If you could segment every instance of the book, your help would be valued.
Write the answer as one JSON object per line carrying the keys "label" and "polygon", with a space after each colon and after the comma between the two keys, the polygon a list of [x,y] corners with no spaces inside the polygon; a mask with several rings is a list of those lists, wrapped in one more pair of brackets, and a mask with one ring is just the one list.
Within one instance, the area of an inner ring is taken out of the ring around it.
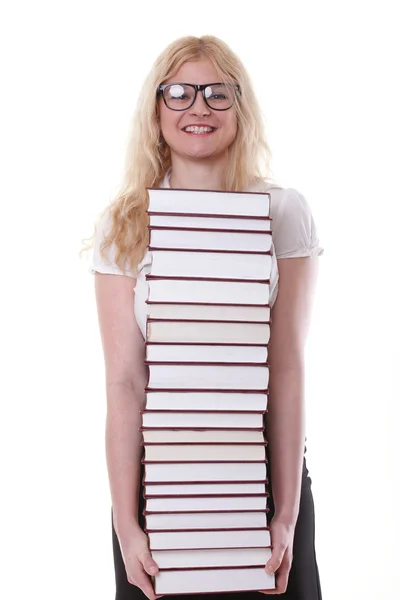
{"label": "book", "polygon": [[152,276],[165,276],[222,278],[227,279],[231,278],[238,279],[259,280],[261,273],[269,273],[271,269],[271,262],[272,256],[271,252],[255,253],[238,253],[193,250],[187,251],[174,248],[165,250],[152,247]]}
{"label": "book", "polygon": [[150,529],[154,531],[189,529],[197,529],[201,530],[215,527],[221,529],[250,528],[263,527],[267,527],[267,520],[266,511],[243,511],[239,512],[191,512],[181,513],[177,512],[173,513],[144,513],[145,521],[145,529]]}
{"label": "book", "polygon": [[[152,498],[157,499],[161,496],[165,498],[165,503],[157,504],[158,507],[167,506],[173,506],[172,501],[174,496],[184,497],[195,496],[206,496],[211,508],[216,496],[223,501],[229,496],[264,496],[266,493],[265,483],[252,483],[239,481],[234,483],[201,483],[197,482],[184,484],[180,483],[166,484],[167,483],[153,485],[147,484],[143,491],[144,498]],[[207,505],[204,505],[201,510],[205,510]],[[251,506],[251,508],[257,508],[260,506]],[[250,502],[249,497],[245,500]],[[239,505],[233,508],[239,508]]]}
{"label": "book", "polygon": [[270,333],[270,323],[232,322],[222,321],[202,322],[187,320],[167,320],[147,318],[146,333],[146,340],[149,342],[168,342],[216,344],[246,344],[251,345],[256,344],[265,345],[269,343]]}
{"label": "book", "polygon": [[165,227],[149,226],[149,247],[151,250],[158,249],[171,249],[178,248],[188,250],[192,249],[213,250],[254,252],[266,252],[270,251],[272,242],[272,231],[267,232],[256,230],[251,231],[228,229],[216,229],[181,227]]}
{"label": "book", "polygon": [[192,214],[160,212],[148,210],[149,220],[149,227],[158,227],[179,228],[181,227],[195,229],[210,229],[235,230],[264,231],[271,232],[271,217],[265,216],[254,217],[246,215],[241,216],[233,215],[224,215],[220,216],[210,215],[198,215]]}
{"label": "book", "polygon": [[160,569],[164,570],[171,569],[177,569],[200,567],[216,567],[251,566],[253,565],[264,566],[270,558],[272,553],[271,548],[265,547],[257,548],[241,548],[219,549],[209,549],[205,551],[200,549],[182,550],[152,550],[153,557]]}
{"label": "book", "polygon": [[[256,510],[265,510],[267,507],[267,493],[250,497],[246,495],[228,497],[224,496],[221,491],[220,495],[208,496],[200,497],[196,496],[188,497],[184,496],[151,498],[146,497],[146,510],[150,513],[167,513],[197,512],[201,511],[208,512],[218,511],[221,515],[223,511]],[[219,488],[228,487],[229,484],[207,484],[207,487],[215,486],[219,485]],[[147,486],[145,487],[163,488],[167,486]],[[186,494],[188,486],[186,483],[183,490]],[[248,484],[249,486],[258,484]]]}
{"label": "book", "polygon": [[148,286],[148,301],[165,302],[178,302],[217,304],[223,303],[230,304],[243,304],[247,303],[253,305],[268,305],[270,290],[269,286],[270,280],[266,278],[258,280],[221,280],[209,278],[191,278],[157,276],[150,273],[145,275]]}
{"label": "book", "polygon": [[246,427],[257,429],[263,429],[263,411],[257,412],[227,412],[203,411],[199,410],[193,411],[174,411],[164,410],[150,411],[144,408],[141,412],[142,416],[142,427],[157,427],[164,428],[168,427],[175,428],[207,428],[211,429],[220,428],[224,429]]}
{"label": "book", "polygon": [[198,481],[207,482],[216,481],[214,482],[259,481],[265,481],[266,477],[266,461],[261,462],[228,462],[208,463],[210,462],[187,463],[183,462],[179,463],[145,463],[144,480],[144,484],[159,482],[193,482]]}
{"label": "book", "polygon": [[141,425],[140,429],[145,443],[191,443],[227,443],[231,442],[247,444],[248,443],[261,443],[264,439],[264,433],[261,427],[257,429],[248,427],[247,429],[242,427],[234,429],[227,430],[204,428],[197,430],[192,428],[178,429],[174,428],[166,429],[165,427],[161,428],[145,428]]}
{"label": "book", "polygon": [[223,389],[236,391],[248,389],[261,390],[268,390],[269,370],[267,365],[256,363],[248,364],[232,363],[228,365],[224,364],[208,363],[189,364],[181,363],[159,363],[144,361],[148,368],[148,374],[147,389],[188,389],[211,390]]}
{"label": "book", "polygon": [[241,445],[227,444],[214,445],[210,444],[200,445],[191,444],[181,445],[159,445],[145,446],[144,458],[144,462],[181,462],[183,456],[186,461],[198,462],[211,460],[216,462],[220,461],[241,460],[242,462],[264,460],[266,455],[264,445],[249,445],[245,446]]}
{"label": "book", "polygon": [[[223,410],[232,412],[237,411],[255,412],[266,411],[268,404],[268,394],[264,392],[263,393],[229,392],[176,391],[172,392],[148,391],[146,395],[146,410],[176,410],[180,411],[189,410],[199,410],[210,411]],[[168,344],[167,347],[173,349],[174,346]],[[216,347],[214,346],[207,346],[207,349]],[[196,443],[195,438],[189,441]],[[211,442],[211,438],[203,441]],[[191,348],[191,346],[185,346],[185,348]],[[225,440],[215,440],[221,442]],[[239,349],[243,350],[243,346]]]}
{"label": "book", "polygon": [[271,542],[270,533],[268,527],[261,527],[252,529],[220,530],[216,529],[206,530],[193,530],[155,531],[148,529],[147,532],[149,540],[149,549],[195,549],[229,548],[262,547],[270,546]]}
{"label": "book", "polygon": [[266,323],[270,321],[270,305],[261,306],[226,304],[209,304],[181,303],[153,302],[146,300],[148,317],[153,319],[174,320],[190,320],[219,321],[223,320],[234,321],[262,322]]}
{"label": "book", "polygon": [[170,188],[148,188],[149,195],[148,212],[163,212],[180,214],[205,215],[212,215],[216,217],[231,215],[235,217],[240,216],[262,217],[269,216],[271,198],[269,193],[261,192],[223,192],[211,190],[178,190]]}
{"label": "book", "polygon": [[146,353],[145,357],[146,361],[155,362],[222,362],[229,363],[233,362],[252,363],[266,363],[268,356],[268,348],[267,344],[252,345],[246,344],[238,344],[234,345],[224,344],[196,344],[172,343],[164,342],[156,343],[148,342],[145,347]]}
{"label": "book", "polygon": [[257,591],[275,589],[275,579],[273,575],[267,574],[263,566],[245,568],[207,569],[161,570],[154,578],[154,585],[155,593],[165,595],[172,594],[213,593],[235,591]]}

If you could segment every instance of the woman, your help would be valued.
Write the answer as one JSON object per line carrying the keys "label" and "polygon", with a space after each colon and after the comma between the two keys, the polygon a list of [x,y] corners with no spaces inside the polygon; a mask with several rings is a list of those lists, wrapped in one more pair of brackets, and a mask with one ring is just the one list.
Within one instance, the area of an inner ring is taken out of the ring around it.
{"label": "woman", "polygon": [[[91,272],[96,273],[95,282],[97,305],[105,362],[107,403],[106,449],[112,504],[112,528],[117,600],[155,599],[149,575],[157,573],[157,566],[148,549],[148,539],[143,530],[143,516],[140,416],[139,409],[144,406],[146,373],[144,361],[147,286],[145,276],[150,271],[151,257],[147,248],[147,187],[158,187],[227,190],[270,190],[274,255],[271,282],[271,343],[269,351],[270,372],[267,429],[270,486],[269,519],[273,548],[272,555],[266,566],[267,572],[275,572],[277,588],[265,595],[277,595],[290,600],[316,600],[321,598],[314,544],[314,511],[309,479],[304,457],[305,427],[303,390],[304,350],[317,274],[317,256],[322,253],[309,207],[303,196],[296,190],[273,185],[269,178],[269,147],[263,136],[261,114],[247,73],[239,59],[223,42],[212,36],[188,37],[173,42],[158,58],[144,85],[138,104],[128,148],[124,183],[115,201],[104,213],[96,234]],[[214,91],[207,83],[224,82],[224,92],[231,101],[218,111],[210,96]],[[207,595],[211,598],[259,598],[259,592]]]}

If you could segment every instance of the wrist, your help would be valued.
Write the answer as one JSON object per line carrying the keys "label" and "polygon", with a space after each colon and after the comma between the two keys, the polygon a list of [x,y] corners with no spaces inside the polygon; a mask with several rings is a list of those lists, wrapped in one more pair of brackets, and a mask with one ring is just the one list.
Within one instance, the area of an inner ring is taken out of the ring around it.
{"label": "wrist", "polygon": [[114,528],[119,538],[130,537],[134,534],[139,530],[142,530],[137,519],[130,515],[128,516],[118,516],[113,513],[113,522]]}
{"label": "wrist", "polygon": [[274,513],[273,519],[276,523],[278,521],[288,527],[292,527],[294,528],[297,522],[298,516],[298,511],[288,510],[279,510]]}

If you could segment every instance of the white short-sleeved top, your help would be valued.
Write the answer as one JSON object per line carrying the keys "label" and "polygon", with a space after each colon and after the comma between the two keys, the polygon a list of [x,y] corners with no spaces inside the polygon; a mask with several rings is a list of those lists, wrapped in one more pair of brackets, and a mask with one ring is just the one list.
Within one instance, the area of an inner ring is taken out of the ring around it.
{"label": "white short-sleeved top", "polygon": [[[312,257],[321,255],[324,251],[320,245],[317,230],[310,207],[303,195],[294,188],[286,188],[273,184],[262,182],[251,187],[248,191],[267,191],[271,194],[272,240],[272,263],[270,293],[270,304],[272,308],[277,296],[279,275],[277,258]],[[148,286],[145,276],[150,273],[152,261],[152,252],[147,250],[142,260],[135,269],[126,270],[126,275],[136,279],[134,307],[135,316],[144,339],[146,335],[146,326]],[[89,273],[124,274],[114,261],[115,249],[111,244],[105,251],[107,261],[100,256],[100,245],[110,224],[108,210],[97,227]],[[160,187],[170,187],[170,172],[168,170]]]}

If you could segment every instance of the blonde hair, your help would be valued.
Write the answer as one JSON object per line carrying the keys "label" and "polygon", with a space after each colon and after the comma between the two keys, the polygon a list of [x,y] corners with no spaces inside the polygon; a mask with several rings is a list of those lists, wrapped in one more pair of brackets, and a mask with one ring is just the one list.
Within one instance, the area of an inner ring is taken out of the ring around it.
{"label": "blonde hair", "polygon": [[[246,190],[250,185],[261,179],[267,182],[273,181],[270,165],[271,153],[264,132],[264,119],[249,76],[243,64],[225,42],[213,36],[192,37],[188,36],[173,41],[157,58],[143,85],[132,120],[126,151],[123,181],[111,205],[106,207],[99,218],[97,224],[106,212],[110,211],[110,229],[105,235],[100,247],[102,255],[109,245],[115,244],[114,262],[123,270],[127,267],[134,270],[143,258],[148,244],[148,216],[146,212],[148,205],[148,187],[158,187],[171,165],[170,149],[163,140],[158,118],[157,87],[176,73],[183,63],[191,60],[208,59],[213,63],[221,82],[233,81],[239,84],[242,94],[235,99],[234,107],[237,115],[237,135],[229,148],[227,166],[223,175],[223,189],[234,191]],[[96,231],[90,239],[90,244],[84,250],[92,247]]]}

